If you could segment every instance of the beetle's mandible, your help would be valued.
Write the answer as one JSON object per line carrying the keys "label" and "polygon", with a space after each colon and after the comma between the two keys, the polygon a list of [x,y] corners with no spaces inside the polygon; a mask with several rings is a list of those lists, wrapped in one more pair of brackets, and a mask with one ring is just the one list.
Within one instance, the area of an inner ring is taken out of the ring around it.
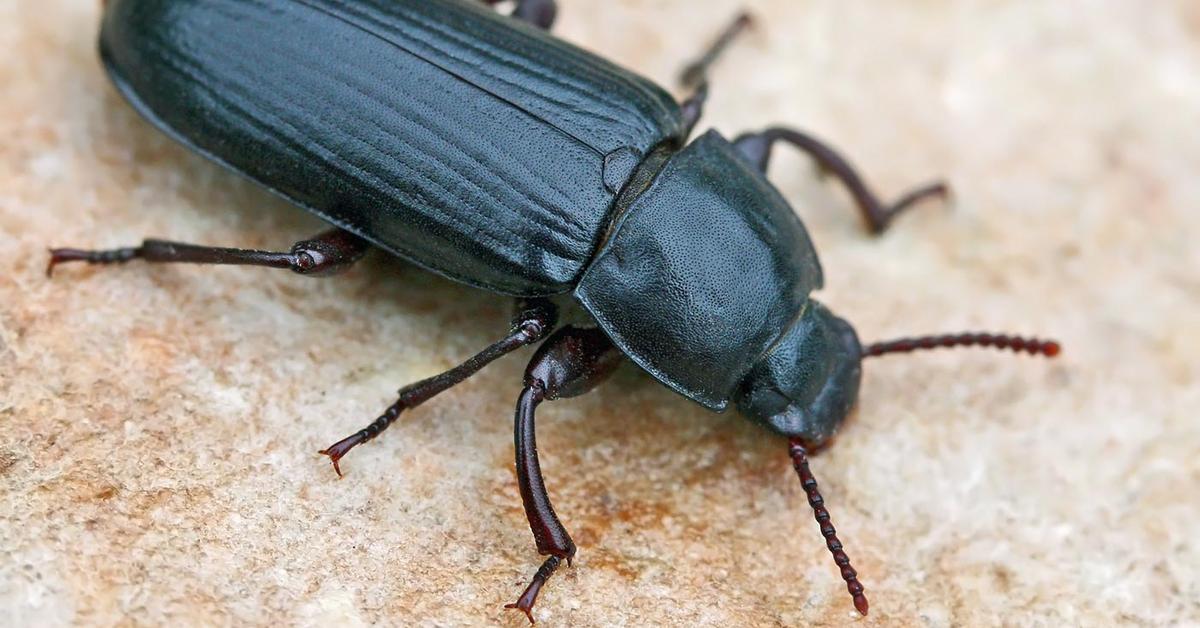
{"label": "beetle's mandible", "polygon": [[[268,266],[316,276],[340,273],[374,247],[466,284],[518,299],[510,334],[452,370],[401,389],[398,401],[370,425],[324,450],[336,468],[347,451],[376,437],[400,416],[514,350],[541,342],[525,374],[515,414],[516,469],[524,507],[540,554],[547,557],[514,605],[533,621],[532,609],[543,584],[577,550],[550,503],[538,462],[533,420],[539,403],[589,392],[626,357],[671,389],[718,413],[731,405],[783,438],[827,544],[859,612],[868,613],[867,597],[830,520],[806,456],[832,438],[856,401],[864,357],[939,347],[981,345],[1054,356],[1058,344],[987,333],[929,337],[863,346],[850,325],[809,296],[824,280],[810,237],[794,212],[764,176],[774,145],[796,146],[847,186],[871,232],[882,233],[898,213],[922,200],[946,195],[943,183],[919,187],[890,205],[881,202],[842,156],[809,134],[776,126],[728,140],[711,131],[689,142],[708,93],[707,69],[750,20],[740,16],[683,75],[692,96],[681,103],[647,80],[547,34],[557,12],[554,0],[519,0],[511,17],[495,13],[487,0],[108,0],[100,36],[100,55],[116,87],[146,119],[182,143],[328,221],[335,228],[280,252],[207,247],[157,240],[115,250],[52,249],[48,273],[61,262],[116,263],[132,260]],[[595,325],[556,327],[559,313],[548,297],[570,293]]]}

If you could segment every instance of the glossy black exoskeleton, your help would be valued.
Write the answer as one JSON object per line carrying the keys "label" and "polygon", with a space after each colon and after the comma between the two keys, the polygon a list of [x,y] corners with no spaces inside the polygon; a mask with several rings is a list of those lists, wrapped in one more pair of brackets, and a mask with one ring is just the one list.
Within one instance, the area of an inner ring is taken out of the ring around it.
{"label": "glossy black exoskeleton", "polygon": [[[808,470],[807,453],[832,439],[856,400],[864,356],[939,346],[988,345],[1053,355],[1058,345],[1003,336],[973,335],[921,339],[862,347],[852,327],[808,296],[823,285],[822,270],[808,234],[791,208],[764,176],[773,146],[782,141],[806,152],[847,186],[872,232],[882,232],[897,213],[923,199],[945,195],[942,183],[918,188],[891,205],[881,203],[842,156],[809,135],[777,126],[728,141],[712,130],[689,142],[707,96],[706,69],[749,20],[741,16],[684,75],[694,95],[679,104],[661,87],[546,33],[556,14],[554,0],[519,0],[510,18],[469,0],[109,0],[100,37],[100,57],[120,92],[153,124],[196,151],[327,220],[336,228],[282,252],[214,248],[147,239],[140,247],[110,250],[54,249],[49,263],[146,261],[260,265],[320,276],[341,272],[373,246],[471,286],[520,299],[511,334],[450,371],[401,389],[399,400],[372,424],[323,451],[336,467],[348,450],[379,435],[399,416],[516,349],[548,338],[531,362],[515,416],[515,438],[520,491],[538,549],[547,559],[515,605],[529,616],[542,585],[576,547],[552,509],[538,464],[533,415],[539,403],[590,391],[626,356],[672,390],[719,413],[731,404],[789,441],[789,453],[857,610],[867,613],[867,600]],[[558,313],[547,297],[570,292],[596,325],[555,330]]]}

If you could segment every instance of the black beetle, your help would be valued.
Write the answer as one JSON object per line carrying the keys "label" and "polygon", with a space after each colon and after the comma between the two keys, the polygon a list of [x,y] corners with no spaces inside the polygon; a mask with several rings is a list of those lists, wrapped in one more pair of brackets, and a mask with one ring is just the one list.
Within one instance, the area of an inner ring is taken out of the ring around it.
{"label": "black beetle", "polygon": [[[61,262],[116,263],[130,260],[257,265],[322,276],[344,270],[374,246],[459,282],[521,299],[511,334],[447,373],[404,387],[397,402],[369,426],[321,452],[337,463],[350,449],[377,436],[399,416],[510,352],[548,337],[527,369],[515,417],[516,467],[524,506],[540,554],[549,556],[513,607],[529,616],[541,586],[576,548],[551,506],[538,464],[533,415],[538,403],[591,391],[626,356],[678,393],[719,413],[734,402],[742,413],[789,439],[789,454],[857,610],[868,612],[864,591],[838,538],[808,466],[807,453],[831,440],[856,400],[864,357],[936,347],[984,345],[1054,356],[1057,343],[986,334],[933,337],[862,346],[851,326],[808,296],[823,280],[819,260],[802,223],[764,175],[774,144],[784,141],[803,150],[848,187],[873,232],[882,232],[897,213],[921,200],[946,194],[942,183],[919,188],[889,206],[879,202],[843,157],[808,134],[777,127],[729,141],[712,131],[689,143],[707,94],[706,69],[749,20],[741,16],[684,75],[695,94],[680,105],[653,83],[545,33],[557,14],[553,0],[519,0],[511,20],[474,1],[460,0],[111,0],[106,8],[100,40],[100,56],[117,87],[147,119],[174,138],[337,226],[284,252],[223,249],[147,239],[141,247],[101,251],[53,249],[47,272]],[[567,326],[553,334],[558,312],[548,297],[571,292],[596,327]]]}

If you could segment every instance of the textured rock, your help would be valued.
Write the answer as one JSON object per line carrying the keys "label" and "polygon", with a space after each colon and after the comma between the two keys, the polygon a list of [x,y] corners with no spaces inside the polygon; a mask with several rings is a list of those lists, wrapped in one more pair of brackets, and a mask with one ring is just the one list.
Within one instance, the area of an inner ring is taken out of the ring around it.
{"label": "textured rock", "polygon": [[[782,149],[772,176],[810,226],[828,272],[824,300],[869,338],[976,328],[1056,334],[1067,350],[1057,363],[970,351],[870,362],[856,419],[812,466],[873,603],[869,623],[942,625],[1200,623],[1200,501],[1200,280],[1199,213],[1200,12],[1191,0],[1060,2],[762,0],[750,3],[760,25],[716,70],[709,122],[729,134],[779,121],[801,126],[837,142],[886,193],[945,173],[958,191],[955,207],[922,206],[879,241],[863,236],[843,192],[816,179],[808,162]],[[508,322],[506,303],[377,256],[342,280],[317,281],[268,270],[182,267],[65,268],[52,282],[42,277],[46,245],[121,246],[151,235],[222,245],[280,247],[319,229],[318,222],[179,148],[136,117],[103,78],[93,49],[99,3],[92,0],[0,1],[0,269],[0,616],[8,625],[119,624],[524,624],[522,615],[505,610],[538,565],[515,486],[510,423],[523,357],[510,358],[407,418],[380,440],[350,454],[341,482],[316,451],[374,417],[401,384],[446,368],[493,339]],[[581,548],[576,565],[551,581],[536,612],[542,625],[844,625],[856,616],[824,550],[781,442],[733,415],[711,416],[628,368],[600,392],[544,410],[538,439],[555,504]],[[564,1],[560,33],[665,82],[736,9],[734,0],[597,3]]]}

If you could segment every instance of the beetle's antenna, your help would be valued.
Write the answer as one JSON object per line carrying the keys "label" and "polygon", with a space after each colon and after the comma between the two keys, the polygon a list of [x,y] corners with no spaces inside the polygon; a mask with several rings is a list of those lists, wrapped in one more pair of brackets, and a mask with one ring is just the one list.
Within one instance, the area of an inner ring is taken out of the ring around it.
{"label": "beetle's antenna", "polygon": [[980,333],[964,333],[960,334],[909,338],[872,344],[864,347],[863,357],[876,357],[890,354],[903,353],[941,348],[952,348],[974,346],[1008,349],[1016,353],[1024,352],[1051,358],[1058,356],[1061,351],[1061,345],[1055,341],[996,334]]}
{"label": "beetle's antenna", "polygon": [[857,578],[857,573],[850,563],[850,559],[844,551],[818,488],[817,482],[809,468],[806,449],[799,439],[792,439],[789,443],[789,453],[793,462],[793,466],[799,477],[820,528],[821,534],[826,540],[827,546],[841,572],[841,576],[846,582],[848,591],[852,597],[856,609],[864,616],[868,614],[869,603],[864,594],[864,588]]}

